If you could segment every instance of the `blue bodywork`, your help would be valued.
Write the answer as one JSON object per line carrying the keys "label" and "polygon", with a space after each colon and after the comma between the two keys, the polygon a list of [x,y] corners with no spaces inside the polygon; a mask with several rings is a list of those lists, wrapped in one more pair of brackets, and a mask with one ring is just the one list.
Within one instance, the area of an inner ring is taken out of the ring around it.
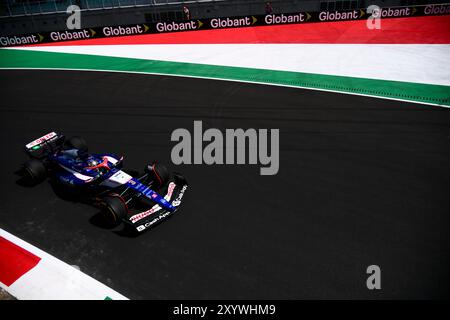
{"label": "blue bodywork", "polygon": [[[170,211],[177,209],[163,197],[146,185],[142,184],[138,179],[129,176],[120,169],[123,158],[120,158],[112,154],[91,154],[79,157],[76,149],[66,151],[48,155],[48,160],[56,164],[55,177],[62,183],[69,186],[87,187],[92,189],[109,190],[125,186],[133,190],[164,208]],[[125,175],[131,179],[125,179],[122,184],[118,184],[112,187],[108,180],[116,175]],[[89,165],[93,162],[105,165],[101,167],[94,169]]]}
{"label": "blue bodywork", "polygon": [[[44,178],[50,173],[53,181],[66,187],[69,194],[77,196],[81,200],[92,203],[96,206],[104,207],[108,205],[106,199],[116,198],[123,203],[127,216],[121,215],[121,220],[127,225],[139,232],[146,230],[166,219],[176,212],[180,206],[188,186],[186,179],[180,174],[175,172],[167,173],[163,180],[160,176],[154,164],[146,166],[145,173],[139,177],[134,177],[122,170],[123,158],[112,154],[88,154],[86,145],[80,142],[80,138],[74,140],[66,141],[64,135],[55,132],[51,132],[29,143],[25,147],[26,152],[38,167],[46,171]],[[33,178],[33,172],[24,167],[25,171]],[[151,187],[157,187],[156,191]]]}

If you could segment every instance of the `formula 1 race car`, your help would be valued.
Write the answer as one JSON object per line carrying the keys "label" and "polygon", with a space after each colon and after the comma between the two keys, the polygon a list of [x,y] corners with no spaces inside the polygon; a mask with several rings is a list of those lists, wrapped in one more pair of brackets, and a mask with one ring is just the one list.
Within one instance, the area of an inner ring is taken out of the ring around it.
{"label": "formula 1 race car", "polygon": [[179,207],[188,186],[185,178],[177,173],[170,174],[166,167],[158,163],[153,163],[146,166],[143,174],[138,177],[134,177],[130,174],[122,170],[123,158],[112,154],[89,154],[87,145],[84,139],[80,137],[65,138],[62,134],[51,132],[27,144],[25,150],[31,159],[23,164],[23,178],[32,184],[36,184],[43,181],[48,177],[60,186],[79,195],[87,202],[102,209],[102,214],[108,223],[112,225],[118,225],[122,221],[127,225],[140,232],[171,216]]}

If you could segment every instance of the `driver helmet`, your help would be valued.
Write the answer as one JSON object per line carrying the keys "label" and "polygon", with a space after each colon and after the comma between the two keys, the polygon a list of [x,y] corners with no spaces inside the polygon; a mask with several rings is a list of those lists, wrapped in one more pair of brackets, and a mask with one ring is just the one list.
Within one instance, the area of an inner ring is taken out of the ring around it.
{"label": "driver helmet", "polygon": [[99,162],[98,161],[94,159],[91,159],[87,161],[87,167],[93,167],[99,164]]}

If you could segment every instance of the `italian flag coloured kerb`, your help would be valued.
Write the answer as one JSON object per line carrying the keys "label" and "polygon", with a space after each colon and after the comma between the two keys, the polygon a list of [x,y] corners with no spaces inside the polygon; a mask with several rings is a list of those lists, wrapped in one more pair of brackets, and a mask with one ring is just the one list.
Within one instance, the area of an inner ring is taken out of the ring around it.
{"label": "italian flag coloured kerb", "polygon": [[381,30],[368,30],[366,20],[269,26],[142,35],[61,42],[4,49],[0,49],[0,68],[98,70],[116,72],[131,72],[229,80],[323,90],[395,99],[446,106],[450,106],[450,15],[408,18],[381,19]]}
{"label": "italian flag coloured kerb", "polygon": [[18,299],[43,300],[56,300],[60,299],[67,300],[125,300],[127,298],[98,281],[82,272],[77,268],[66,263],[5,231],[0,228],[0,287],[4,289]]}

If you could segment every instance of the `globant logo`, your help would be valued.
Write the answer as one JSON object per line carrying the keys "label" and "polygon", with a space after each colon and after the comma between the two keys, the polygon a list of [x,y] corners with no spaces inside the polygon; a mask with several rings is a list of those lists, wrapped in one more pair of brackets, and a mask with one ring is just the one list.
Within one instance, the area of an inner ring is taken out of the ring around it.
{"label": "globant logo", "polygon": [[440,14],[449,14],[450,12],[450,5],[428,5],[430,6],[426,6],[424,10],[425,15]]}
{"label": "globant logo", "polygon": [[178,31],[191,30],[195,30],[197,29],[196,22],[194,21],[191,21],[187,22],[182,22],[178,23],[174,22],[169,23],[163,22],[157,23],[156,28],[158,32],[165,32]]}
{"label": "globant logo", "polygon": [[[396,9],[389,8],[385,9],[381,9],[381,16],[382,18],[391,17],[395,17],[410,16],[411,14],[411,10],[410,8],[406,8]],[[375,16],[378,17],[380,16]]]}
{"label": "globant logo", "polygon": [[250,26],[251,22],[250,17],[246,17],[244,18],[240,18],[232,19],[228,18],[224,19],[217,18],[211,19],[210,26],[215,29],[218,28],[237,27],[246,26]]}
{"label": "globant logo", "polygon": [[296,23],[297,23],[306,21],[305,20],[305,16],[302,12],[298,14],[292,15],[283,15],[285,14],[277,15],[266,15],[265,18],[265,23],[269,25],[274,24]]}
{"label": "globant logo", "polygon": [[70,31],[58,32],[51,32],[50,34],[50,38],[54,41],[76,40],[92,38],[91,37],[91,36],[88,31],[88,30],[85,29],[80,31],[76,31],[68,32]]}
{"label": "globant logo", "polygon": [[319,20],[322,21],[330,21],[347,20],[358,19],[359,15],[357,10],[352,10],[354,11],[346,12],[337,12],[339,11],[332,12],[324,11],[320,12],[319,16]]}
{"label": "globant logo", "polygon": [[141,25],[135,25],[137,26],[127,27],[120,27],[122,26],[114,27],[105,27],[101,30],[103,30],[103,34],[107,37],[114,36],[118,36],[129,35],[140,34],[144,33],[144,30]]}
{"label": "globant logo", "polygon": [[19,37],[21,36],[4,37],[0,37],[0,44],[3,46],[8,46],[21,45],[37,43],[39,42],[38,38],[34,35],[29,35],[31,36],[25,36]]}

